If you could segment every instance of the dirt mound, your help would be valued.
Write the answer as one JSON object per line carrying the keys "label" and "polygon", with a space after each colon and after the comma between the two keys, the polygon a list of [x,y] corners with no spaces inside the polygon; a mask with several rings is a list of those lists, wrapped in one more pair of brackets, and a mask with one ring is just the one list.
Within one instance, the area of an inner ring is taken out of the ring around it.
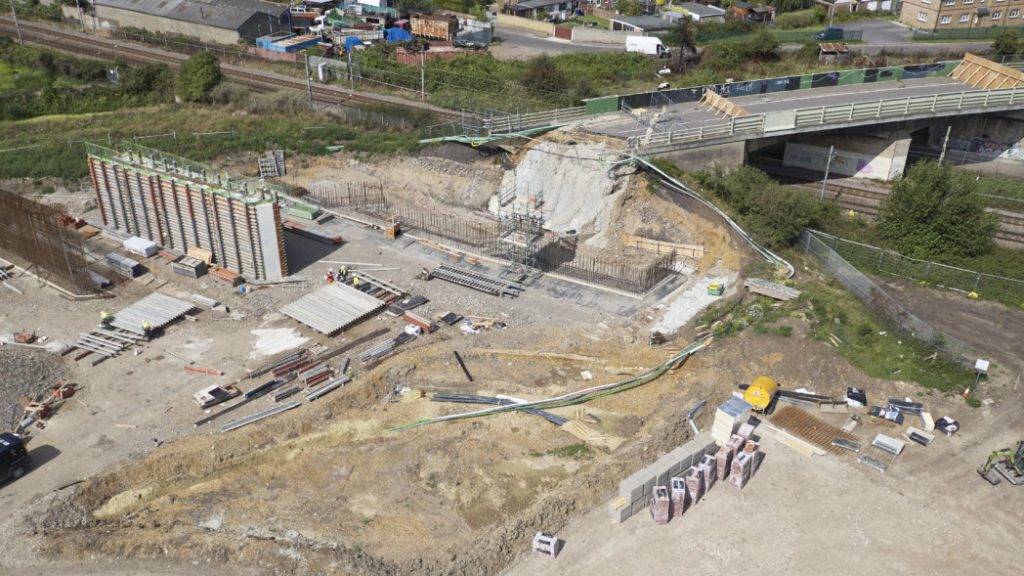
{"label": "dirt mound", "polygon": [[12,412],[10,407],[19,405],[16,399],[20,396],[35,397],[46,392],[48,387],[58,382],[66,373],[66,368],[61,358],[50,353],[25,349],[5,348],[0,350],[0,413],[0,429],[12,428],[14,423],[8,421]]}

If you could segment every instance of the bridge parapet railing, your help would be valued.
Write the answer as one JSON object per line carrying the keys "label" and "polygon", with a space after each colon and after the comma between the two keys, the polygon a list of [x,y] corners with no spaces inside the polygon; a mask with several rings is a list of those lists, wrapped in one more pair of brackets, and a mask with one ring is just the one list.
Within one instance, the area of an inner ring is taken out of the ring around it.
{"label": "bridge parapet railing", "polygon": [[695,141],[716,139],[751,133],[767,133],[816,126],[857,122],[874,119],[895,119],[932,113],[965,110],[983,110],[987,108],[1019,105],[1024,109],[1024,87],[966,91],[962,92],[830,105],[792,110],[784,110],[733,118],[729,122],[654,134],[648,139],[636,138],[626,145],[635,151],[664,148]]}
{"label": "bridge parapet railing", "polygon": [[483,120],[485,130],[490,134],[505,134],[535,128],[576,121],[582,119],[587,115],[585,106],[578,106],[537,112],[490,117]]}

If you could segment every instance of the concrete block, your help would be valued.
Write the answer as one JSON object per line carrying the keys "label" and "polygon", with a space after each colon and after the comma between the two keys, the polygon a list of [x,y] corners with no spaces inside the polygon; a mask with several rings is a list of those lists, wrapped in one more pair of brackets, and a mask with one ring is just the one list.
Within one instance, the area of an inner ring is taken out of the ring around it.
{"label": "concrete block", "polygon": [[691,440],[695,445],[700,447],[705,450],[705,452],[717,450],[717,446],[713,437],[709,433],[703,432],[697,435]]}
{"label": "concrete block", "polygon": [[639,514],[643,512],[647,509],[648,505],[648,499],[645,497],[632,503],[631,508],[631,515]]}
{"label": "concrete block", "polygon": [[636,473],[621,482],[620,487],[619,496],[630,503],[645,496],[644,482]]}
{"label": "concrete block", "polygon": [[685,447],[685,449],[681,449],[677,455],[678,459],[678,464],[681,470],[686,470],[693,464],[694,460],[694,453],[689,447]]}
{"label": "concrete block", "polygon": [[[644,492],[645,496],[649,496],[652,492],[653,488],[656,484],[657,480],[657,476],[653,475],[647,478],[644,482]],[[645,472],[645,474],[650,472]]]}
{"label": "concrete block", "polygon": [[617,523],[622,523],[630,517],[632,516],[632,504],[621,497],[609,503],[609,516]]}

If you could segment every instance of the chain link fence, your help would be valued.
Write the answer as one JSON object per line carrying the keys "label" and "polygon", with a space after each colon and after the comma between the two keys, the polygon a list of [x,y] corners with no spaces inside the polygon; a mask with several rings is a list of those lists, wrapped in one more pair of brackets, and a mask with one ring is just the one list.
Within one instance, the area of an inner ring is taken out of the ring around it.
{"label": "chain link fence", "polygon": [[[963,29],[928,30],[914,29],[912,35],[912,39],[916,41],[952,40],[957,39],[991,39],[995,38],[1009,28],[993,26],[991,27],[983,27]],[[1017,27],[1011,27],[1010,30],[1017,30]]]}
{"label": "chain link fence", "polygon": [[844,239],[816,231],[808,232],[817,237],[848,262],[861,270],[878,276],[905,279],[917,282],[922,282],[967,293],[976,293],[982,298],[998,301],[1013,307],[1021,306],[1024,302],[1024,280],[1020,280],[987,274],[929,261],[911,258],[893,251]]}
{"label": "chain link fence", "polygon": [[[901,335],[917,339],[949,360],[966,367],[972,366],[977,356],[968,345],[940,331],[908,311],[874,281],[862,272],[841,253],[850,244],[875,250],[883,262],[887,251],[848,241],[812,230],[805,230],[801,239],[805,254],[815,257],[825,270],[833,276],[848,290]],[[915,279],[901,274],[899,277]]]}

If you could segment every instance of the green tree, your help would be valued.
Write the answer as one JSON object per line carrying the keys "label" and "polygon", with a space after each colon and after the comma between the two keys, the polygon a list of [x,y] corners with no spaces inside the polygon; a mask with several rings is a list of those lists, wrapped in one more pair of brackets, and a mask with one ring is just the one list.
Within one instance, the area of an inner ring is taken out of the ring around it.
{"label": "green tree", "polygon": [[745,41],[745,48],[749,56],[755,58],[762,60],[775,60],[779,58],[780,52],[780,47],[778,42],[765,27],[761,27],[752,37]]}
{"label": "green tree", "polygon": [[425,12],[429,13],[433,11],[435,5],[433,0],[396,0],[395,7],[399,14],[405,15],[411,12]]}
{"label": "green tree", "polygon": [[643,8],[639,0],[617,0],[615,7],[620,14],[626,16],[639,16],[643,14]]}
{"label": "green tree", "polygon": [[[565,76],[556,66],[554,60],[544,53],[528,61],[521,78],[521,83],[530,90],[545,93],[564,93],[568,86],[568,82]],[[542,94],[546,96],[550,94]]]}
{"label": "green tree", "polygon": [[202,52],[191,57],[180,66],[178,74],[177,93],[180,98],[187,102],[209,102],[211,91],[221,82],[222,76],[218,58],[207,52]]}
{"label": "green tree", "polygon": [[169,67],[164,64],[149,64],[137,68],[123,67],[119,68],[127,71],[122,80],[122,89],[126,94],[135,95],[152,94],[161,98],[170,94],[174,86],[174,77]]}
{"label": "green tree", "polygon": [[696,35],[693,22],[689,17],[679,18],[679,20],[671,32],[672,39],[686,52],[694,52],[697,46]]}
{"label": "green tree", "polygon": [[998,55],[1013,55],[1022,50],[1024,47],[1019,34],[1016,29],[1006,28],[994,40],[992,46],[993,51]]}
{"label": "green tree", "polygon": [[986,212],[982,198],[975,192],[973,178],[966,174],[953,174],[949,167],[933,161],[916,163],[892,188],[891,192],[882,205],[877,227],[880,237],[899,252],[917,258],[954,262],[962,258],[980,255],[991,251],[997,223],[995,216]]}

